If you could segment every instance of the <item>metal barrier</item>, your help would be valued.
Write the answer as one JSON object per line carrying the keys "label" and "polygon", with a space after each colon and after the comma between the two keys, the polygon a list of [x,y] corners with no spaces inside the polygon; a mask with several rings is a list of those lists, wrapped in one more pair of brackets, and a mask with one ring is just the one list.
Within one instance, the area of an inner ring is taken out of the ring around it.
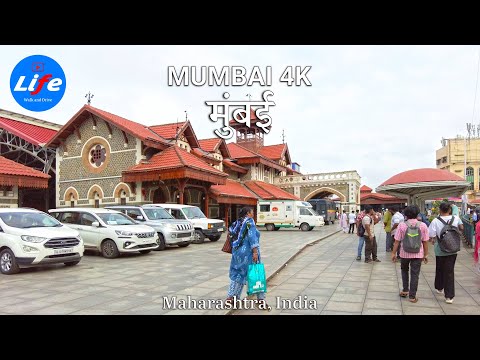
{"label": "metal barrier", "polygon": [[466,244],[470,247],[472,247],[474,243],[474,238],[475,230],[473,222],[471,221],[469,216],[462,215],[461,218],[464,228],[463,232],[464,234]]}

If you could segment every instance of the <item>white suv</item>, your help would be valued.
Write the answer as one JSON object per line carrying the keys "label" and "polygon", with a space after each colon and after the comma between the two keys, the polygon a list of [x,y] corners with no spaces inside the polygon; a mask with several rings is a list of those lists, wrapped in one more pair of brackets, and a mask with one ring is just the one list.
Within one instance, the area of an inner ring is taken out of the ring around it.
{"label": "white suv", "polygon": [[157,240],[158,236],[155,230],[149,226],[136,224],[132,219],[124,214],[117,211],[100,208],[63,208],[49,210],[50,214],[64,224],[74,229],[78,230],[84,241],[85,249],[99,251],[105,258],[113,258],[118,257],[120,253],[140,252],[142,254],[146,254],[158,247]]}
{"label": "white suv", "polygon": [[27,267],[47,264],[60,263],[70,266],[78,264],[83,256],[84,248],[82,239],[77,231],[63,225],[46,213],[33,209],[19,208],[0,209],[0,271],[7,275],[18,273],[21,267]]}
{"label": "white suv", "polygon": [[226,230],[224,221],[216,219],[208,219],[199,207],[195,206],[180,204],[171,204],[165,203],[163,204],[152,204],[155,206],[161,206],[171,214],[175,219],[185,219],[191,221],[195,230],[194,239],[193,243],[203,243],[206,236],[212,242],[219,240],[221,236]]}

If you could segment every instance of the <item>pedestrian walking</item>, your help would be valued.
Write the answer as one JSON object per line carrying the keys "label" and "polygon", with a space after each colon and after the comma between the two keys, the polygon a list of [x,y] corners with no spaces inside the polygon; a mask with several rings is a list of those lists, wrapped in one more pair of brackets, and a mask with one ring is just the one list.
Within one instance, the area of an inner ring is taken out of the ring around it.
{"label": "pedestrian walking", "polygon": [[[241,294],[246,281],[249,264],[260,262],[260,233],[257,228],[253,219],[254,213],[252,208],[245,207],[241,209],[239,219],[232,224],[229,229],[230,234],[235,239],[232,244],[232,255],[229,274],[230,282],[226,302],[232,303],[236,300],[240,300]],[[265,293],[257,293],[257,302],[264,308],[268,308],[265,299]]]}
{"label": "pedestrian walking", "polygon": [[[391,233],[392,239],[394,238],[396,231],[397,228],[400,223],[404,222],[405,219],[403,214],[399,211],[399,206],[395,205],[392,205],[390,209],[392,215],[391,226]],[[400,249],[398,249],[397,252],[397,259],[400,259]]]}
{"label": "pedestrian walking", "polygon": [[363,248],[365,241],[364,234],[360,234],[359,232],[360,228],[360,224],[362,224],[363,217],[365,216],[365,212],[364,211],[360,212],[357,210],[356,224],[357,230],[358,242],[357,255],[356,260],[359,261],[361,260],[361,256],[363,249]]}
{"label": "pedestrian walking", "polygon": [[377,257],[377,244],[375,236],[374,228],[375,222],[375,213],[371,205],[365,205],[365,215],[362,220],[362,224],[365,229],[364,240],[365,238],[365,263],[380,262],[380,261]]}
{"label": "pedestrian walking", "polygon": [[348,215],[349,229],[348,233],[354,234],[352,233],[354,233],[356,218],[355,212],[352,209],[352,212]]}
{"label": "pedestrian walking", "polygon": [[434,285],[437,293],[444,294],[446,303],[452,304],[455,296],[455,290],[454,269],[457,256],[457,253],[447,253],[441,250],[438,242],[438,238],[440,235],[442,230],[446,225],[451,223],[452,227],[456,227],[461,231],[463,231],[463,224],[459,217],[451,214],[452,210],[450,204],[446,202],[442,202],[439,208],[440,214],[437,218],[433,219],[429,227],[429,235],[434,245],[434,250],[436,258],[436,266],[435,281]]}
{"label": "pedestrian walking", "polygon": [[383,221],[384,225],[384,229],[386,233],[386,252],[388,252],[392,251],[393,247],[393,243],[391,235],[391,221],[392,215],[388,208],[384,215]]}
{"label": "pedestrian walking", "polygon": [[340,216],[340,226],[343,230],[344,233],[347,233],[348,231],[348,222],[347,217],[346,210],[343,210],[342,214]]}
{"label": "pedestrian walking", "polygon": [[[415,303],[418,301],[417,292],[419,276],[422,262],[428,263],[428,250],[429,232],[426,224],[418,220],[419,208],[413,204],[405,209],[406,221],[398,225],[395,235],[395,242],[393,248],[391,258],[393,263],[397,261],[396,252],[400,246],[401,267],[402,281],[403,288],[399,295],[402,297],[408,297],[410,302]],[[414,243],[415,247],[410,246]]]}

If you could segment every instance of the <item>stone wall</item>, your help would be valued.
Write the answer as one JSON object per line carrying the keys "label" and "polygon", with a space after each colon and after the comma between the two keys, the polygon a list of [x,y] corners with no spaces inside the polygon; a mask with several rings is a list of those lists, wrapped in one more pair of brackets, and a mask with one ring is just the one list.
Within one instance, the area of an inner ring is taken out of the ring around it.
{"label": "stone wall", "polygon": [[[79,194],[75,205],[86,206],[91,205],[92,193],[92,187],[96,185],[100,188],[99,195],[102,204],[116,202],[114,191],[116,187],[121,181],[121,172],[126,169],[136,164],[136,138],[126,133],[127,142],[121,130],[111,125],[112,133],[110,134],[106,122],[96,116],[96,127],[91,116],[79,126],[78,131],[80,135],[80,140],[75,131],[65,141],[64,147],[60,147],[58,153],[59,159],[57,178],[58,185],[57,204],[61,206],[70,206],[70,199],[63,199],[68,188],[72,188]],[[104,157],[97,163],[92,163],[91,151],[97,144],[101,145]],[[127,193],[128,200],[135,199],[134,194]]]}

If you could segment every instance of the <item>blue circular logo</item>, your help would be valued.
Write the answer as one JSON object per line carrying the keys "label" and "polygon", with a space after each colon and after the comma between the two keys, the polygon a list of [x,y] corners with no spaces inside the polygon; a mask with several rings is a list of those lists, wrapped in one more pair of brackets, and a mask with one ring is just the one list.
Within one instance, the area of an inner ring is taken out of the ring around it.
{"label": "blue circular logo", "polygon": [[64,95],[66,87],[66,78],[63,70],[57,62],[48,56],[40,55],[34,55],[25,58],[18,63],[12,72],[10,80],[10,86],[11,92],[14,98],[19,105],[28,110],[38,112],[49,110],[58,104]]}

